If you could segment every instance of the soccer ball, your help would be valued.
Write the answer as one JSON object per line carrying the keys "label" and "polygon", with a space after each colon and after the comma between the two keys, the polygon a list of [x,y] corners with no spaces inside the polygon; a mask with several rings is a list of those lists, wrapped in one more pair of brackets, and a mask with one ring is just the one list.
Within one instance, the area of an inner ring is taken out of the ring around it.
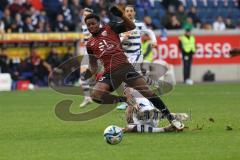
{"label": "soccer ball", "polygon": [[109,126],[104,130],[104,138],[107,143],[113,145],[120,143],[122,139],[123,135],[122,129],[120,127],[113,125]]}

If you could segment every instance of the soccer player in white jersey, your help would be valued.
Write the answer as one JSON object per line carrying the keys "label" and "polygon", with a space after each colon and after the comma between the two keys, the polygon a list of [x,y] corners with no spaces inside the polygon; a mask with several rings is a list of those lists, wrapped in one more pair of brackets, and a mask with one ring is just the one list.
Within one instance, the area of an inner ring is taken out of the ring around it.
{"label": "soccer player in white jersey", "polygon": [[[138,109],[134,108],[135,107],[130,104],[128,106],[125,113],[127,124],[127,126],[122,130],[125,132],[148,132],[157,133],[168,132],[179,131],[174,126],[170,125],[168,125],[164,127],[159,127],[159,121],[163,120],[166,117],[163,117],[160,111],[154,107],[152,103],[147,99],[143,97],[136,97],[136,101],[138,105]],[[185,113],[172,113],[173,116],[179,121],[184,121],[188,119],[188,115]],[[125,94],[129,94],[131,92],[125,90]]]}
{"label": "soccer player in white jersey", "polygon": [[[156,47],[157,46],[157,42],[156,37],[153,31],[149,29],[147,29],[146,25],[142,22],[135,20],[135,16],[136,14],[134,6],[130,5],[127,5],[125,8],[124,13],[130,20],[134,21],[136,27],[134,30],[127,32],[121,34],[120,36],[122,44],[122,46],[127,57],[128,57],[128,61],[133,64],[136,70],[140,71],[141,69],[140,65],[143,61],[143,56],[141,53],[141,36],[143,33],[147,33],[150,37],[152,42],[152,47]],[[126,103],[123,103],[116,108],[121,110],[123,109],[126,109]]]}
{"label": "soccer player in white jersey", "polygon": [[[82,59],[80,71],[81,75],[84,75],[81,73],[83,73],[87,70],[89,61],[88,58],[88,54],[86,50],[86,43],[91,35],[88,30],[84,20],[86,16],[93,13],[93,10],[89,8],[85,8],[83,13],[82,22],[82,32],[84,36],[84,38],[82,42],[81,40],[80,49],[80,54],[83,55],[83,59]],[[90,96],[90,88],[89,84],[90,80],[84,80],[81,76],[80,81],[80,85],[82,86],[84,93],[84,99],[82,103],[81,102],[80,107],[84,107],[88,105],[88,104],[93,102]]]}

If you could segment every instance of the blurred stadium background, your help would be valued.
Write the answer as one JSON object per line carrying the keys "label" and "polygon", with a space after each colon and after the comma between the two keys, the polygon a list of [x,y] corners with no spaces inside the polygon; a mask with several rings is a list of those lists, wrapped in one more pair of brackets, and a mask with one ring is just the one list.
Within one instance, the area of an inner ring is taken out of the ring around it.
{"label": "blurred stadium background", "polygon": [[[81,32],[83,11],[84,7],[92,8],[94,12],[101,16],[103,23],[109,22],[108,9],[108,2],[103,0],[0,0],[0,7],[0,85],[3,90],[16,89],[23,90],[28,89],[31,83],[30,88],[47,86],[48,74],[57,66],[66,60],[76,55],[81,54],[79,48],[83,47],[81,41],[84,38]],[[223,82],[236,81],[240,80],[240,57],[230,58],[228,53],[231,48],[240,47],[240,5],[238,0],[115,0],[119,7],[123,8],[128,4],[133,4],[136,8],[136,19],[143,21],[151,29],[153,29],[157,37],[158,43],[157,51],[155,54],[155,60],[162,59],[173,65],[177,82],[183,82],[182,74],[181,55],[178,46],[178,37],[183,34],[186,27],[193,29],[193,33],[196,38],[198,51],[194,56],[192,72],[192,79],[196,82],[202,82],[204,75],[212,74],[212,81]],[[77,71],[69,78],[68,83],[73,84],[78,84],[79,74]]]}
{"label": "blurred stadium background", "polygon": [[[239,148],[240,144],[239,128],[240,80],[240,56],[230,58],[229,53],[230,48],[240,47],[240,0],[115,0],[122,9],[127,3],[136,6],[137,19],[145,22],[148,27],[154,30],[157,37],[157,50],[154,56],[154,61],[163,60],[171,64],[178,84],[172,93],[161,97],[173,112],[186,112],[190,115],[191,119],[185,123],[187,127],[185,131],[180,133],[158,134],[127,134],[118,146],[110,146],[104,142],[102,132],[108,126],[114,124],[123,127],[126,123],[123,111],[116,110],[97,119],[86,122],[61,121],[54,112],[56,104],[64,100],[73,100],[71,113],[76,114],[89,111],[96,108],[98,104],[94,103],[85,108],[80,108],[79,104],[83,101],[83,96],[76,96],[58,93],[48,88],[48,75],[57,66],[72,57],[80,54],[83,47],[82,20],[83,11],[85,7],[91,8],[102,17],[103,23],[107,23],[109,19],[107,10],[108,4],[106,0],[0,0],[0,145],[0,160],[99,160],[103,159],[130,160],[134,159],[143,160],[149,159],[156,160],[170,160],[174,159],[183,160],[191,159],[198,160],[240,160]],[[193,58],[192,74],[191,78],[197,83],[190,87],[186,85],[179,84],[183,82],[182,58],[178,44],[178,37],[183,34],[185,28],[193,28],[192,32],[196,39],[198,49]],[[75,71],[65,82],[69,84],[79,85],[79,71]],[[216,83],[202,83],[205,81],[218,82]],[[34,89],[34,91],[17,91]],[[168,122],[164,121],[161,126]]]}

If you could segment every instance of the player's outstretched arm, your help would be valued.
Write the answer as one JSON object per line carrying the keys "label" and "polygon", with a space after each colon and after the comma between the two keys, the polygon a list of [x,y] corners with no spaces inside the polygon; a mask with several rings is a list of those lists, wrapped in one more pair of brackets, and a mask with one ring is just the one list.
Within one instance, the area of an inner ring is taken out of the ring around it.
{"label": "player's outstretched arm", "polygon": [[121,9],[120,9],[116,6],[114,5],[109,8],[110,12],[111,12],[116,16],[121,18],[122,19],[125,26],[125,32],[128,31],[135,29],[136,26],[135,25],[133,21],[132,21],[123,14],[123,10],[122,12]]}

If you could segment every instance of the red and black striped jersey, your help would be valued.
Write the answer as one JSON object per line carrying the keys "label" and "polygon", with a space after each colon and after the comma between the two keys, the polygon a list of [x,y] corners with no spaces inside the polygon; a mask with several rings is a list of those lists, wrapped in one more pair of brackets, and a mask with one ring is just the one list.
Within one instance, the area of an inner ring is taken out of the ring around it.
{"label": "red and black striped jersey", "polygon": [[104,25],[100,30],[98,34],[93,36],[88,40],[87,44],[87,48],[88,54],[95,56],[98,59],[103,63],[104,67],[104,73],[108,73],[111,71],[115,70],[119,65],[129,63],[125,54],[122,48],[120,39],[119,35],[119,31],[120,33],[124,31],[125,26],[121,26],[124,27],[120,29],[109,25]]}

